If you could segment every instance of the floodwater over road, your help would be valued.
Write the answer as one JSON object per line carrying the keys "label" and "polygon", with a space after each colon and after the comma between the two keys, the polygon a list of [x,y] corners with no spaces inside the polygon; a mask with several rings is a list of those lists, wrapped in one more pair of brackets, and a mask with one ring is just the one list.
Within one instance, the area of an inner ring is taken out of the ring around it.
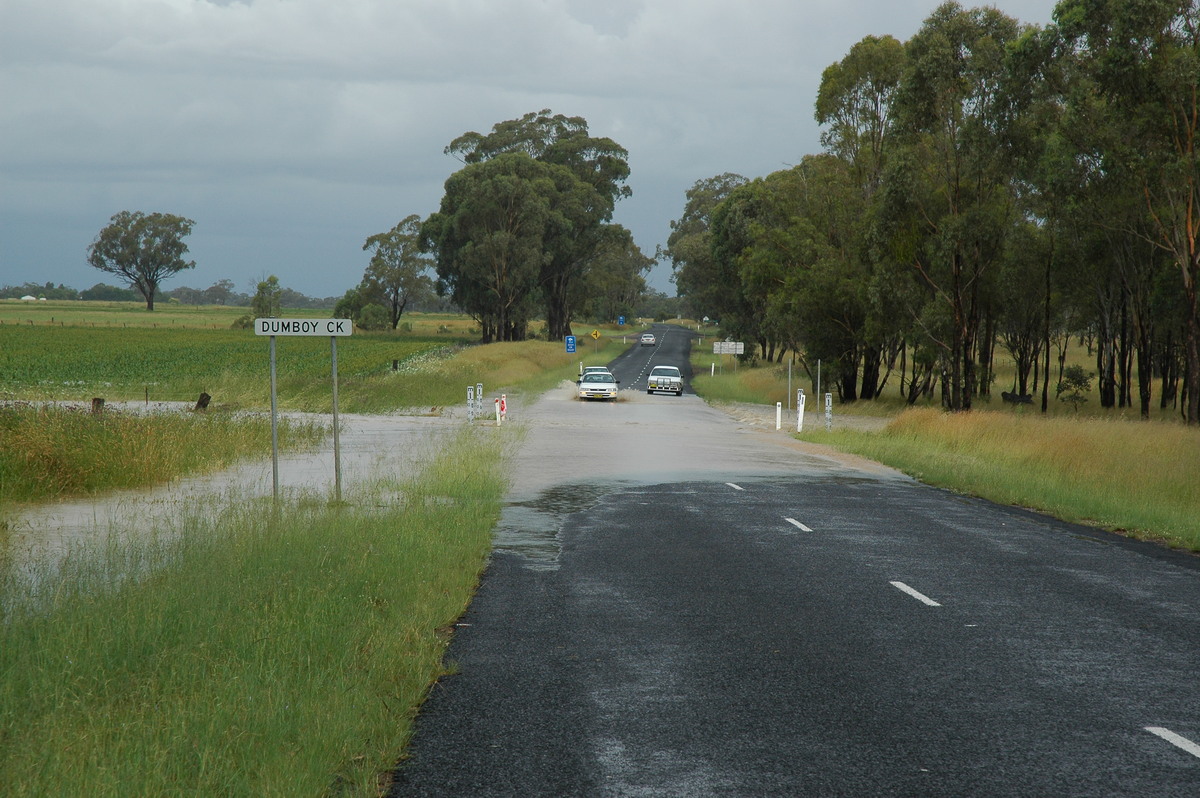
{"label": "floodwater over road", "polygon": [[[559,547],[557,534],[562,518],[591,506],[607,494],[628,486],[698,481],[721,482],[749,472],[763,478],[790,475],[861,478],[865,471],[873,477],[908,478],[869,460],[838,453],[827,447],[797,441],[788,433],[795,428],[795,417],[775,431],[775,407],[746,405],[717,409],[693,394],[676,396],[623,389],[617,402],[578,401],[571,384],[564,384],[518,414],[526,430],[524,442],[512,463],[510,493],[497,528],[495,549],[522,555],[530,568],[555,568]],[[860,419],[861,423],[880,427],[885,419]],[[839,416],[837,424],[847,424],[847,419]]]}

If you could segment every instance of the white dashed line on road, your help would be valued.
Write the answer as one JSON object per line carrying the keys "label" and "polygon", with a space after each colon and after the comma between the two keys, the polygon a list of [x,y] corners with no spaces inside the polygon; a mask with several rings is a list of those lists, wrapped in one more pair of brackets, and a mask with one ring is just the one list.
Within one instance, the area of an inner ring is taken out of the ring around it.
{"label": "white dashed line on road", "polygon": [[1151,727],[1147,726],[1144,730],[1159,737],[1186,752],[1200,759],[1200,745],[1165,728],[1161,727]]}
{"label": "white dashed line on road", "polygon": [[890,584],[905,593],[929,606],[939,607],[942,605],[902,582],[896,581],[891,581]]}
{"label": "white dashed line on road", "polygon": [[784,520],[796,527],[802,531],[807,532],[812,532],[813,530],[807,526],[800,522],[794,519],[789,517],[785,517]]}
{"label": "white dashed line on road", "polygon": [[741,491],[746,490],[740,486],[736,484],[731,482],[727,482],[726,485],[736,490]]}

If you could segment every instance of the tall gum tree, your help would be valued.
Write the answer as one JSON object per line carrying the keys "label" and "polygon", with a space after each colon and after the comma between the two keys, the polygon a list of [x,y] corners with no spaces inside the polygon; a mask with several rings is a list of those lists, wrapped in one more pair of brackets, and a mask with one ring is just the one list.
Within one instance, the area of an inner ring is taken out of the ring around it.
{"label": "tall gum tree", "polygon": [[88,263],[96,269],[117,276],[145,298],[147,311],[154,311],[154,297],[162,281],[183,270],[195,268],[195,262],[183,259],[188,251],[184,238],[189,235],[194,225],[192,220],[172,214],[122,211],[111,217],[110,224],[103,228],[88,249]]}
{"label": "tall gum tree", "polygon": [[610,220],[617,200],[631,195],[631,189],[623,184],[630,174],[627,151],[610,138],[591,136],[585,119],[552,113],[548,108],[516,119],[497,123],[489,134],[468,132],[452,141],[445,151],[469,165],[482,163],[506,154],[521,153],[538,162],[565,168],[583,185],[569,190],[558,180],[558,223],[545,231],[544,240],[547,256],[539,269],[538,282],[545,308],[549,337],[554,340],[570,334],[576,285],[596,262],[594,257],[606,238],[602,226]]}
{"label": "tall gum tree", "polygon": [[421,247],[435,256],[440,294],[448,294],[454,303],[480,322],[483,342],[523,340],[536,305],[540,274],[550,256],[546,241],[547,231],[557,234],[571,225],[561,214],[562,197],[579,189],[580,183],[566,168],[536,161],[525,152],[508,152],[464,167],[447,180],[439,211],[431,215],[421,227]]}
{"label": "tall gum tree", "polygon": [[689,305],[697,315],[720,319],[731,287],[718,278],[718,265],[714,258],[711,230],[712,215],[717,206],[737,188],[748,183],[746,177],[733,173],[724,173],[713,177],[696,181],[685,193],[685,205],[680,218],[670,222],[671,231],[666,246],[659,254],[660,258],[667,258],[671,261],[673,281],[680,296],[685,297]]}
{"label": "tall gum tree", "polygon": [[1093,78],[1094,94],[1071,97],[1076,103],[1093,103],[1105,109],[1126,133],[1123,140],[1137,146],[1125,146],[1115,138],[1101,153],[1107,169],[1129,169],[1135,176],[1155,231],[1154,240],[1174,261],[1185,310],[1186,399],[1184,413],[1188,425],[1200,423],[1200,231],[1200,94],[1200,2],[1193,0],[1063,0],[1055,8],[1054,19],[1062,38],[1062,57],[1072,59]]}
{"label": "tall gum tree", "polygon": [[1010,172],[999,143],[1007,109],[1002,92],[1007,46],[1021,32],[1017,21],[992,8],[965,9],[950,1],[937,8],[905,47],[908,65],[894,107],[903,156],[890,165],[887,190],[892,242],[888,251],[903,262],[928,286],[933,301],[944,303],[944,313],[919,314],[950,322],[945,338],[931,337],[944,351],[949,368],[946,404],[953,410],[970,410],[977,384],[976,348],[985,311],[988,273],[1002,254],[1001,248],[1013,211]]}
{"label": "tall gum tree", "polygon": [[389,231],[369,237],[363,245],[363,250],[372,252],[363,280],[364,288],[370,293],[382,296],[388,305],[391,328],[395,330],[409,302],[432,293],[433,283],[426,272],[434,266],[434,261],[424,255],[420,247],[421,218],[414,214],[405,218]]}
{"label": "tall gum tree", "polygon": [[[892,36],[868,36],[854,45],[843,59],[824,70],[815,106],[815,118],[823,128],[821,143],[847,166],[847,180],[860,193],[857,228],[839,249],[844,251],[847,264],[867,285],[875,281],[874,257],[867,234],[874,217],[874,207],[884,175],[887,152],[890,145],[893,107],[906,62],[904,46]],[[872,399],[881,391],[880,372],[885,350],[895,351],[904,338],[897,333],[898,324],[878,304],[854,333],[860,337],[862,367],[861,398]]]}

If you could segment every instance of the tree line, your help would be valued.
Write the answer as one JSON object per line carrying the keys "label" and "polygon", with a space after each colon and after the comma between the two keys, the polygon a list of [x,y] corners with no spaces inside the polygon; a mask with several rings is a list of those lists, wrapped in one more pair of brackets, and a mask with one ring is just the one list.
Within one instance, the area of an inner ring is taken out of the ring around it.
{"label": "tree line", "polygon": [[[647,289],[644,275],[655,262],[640,251],[627,228],[610,222],[616,201],[629,195],[627,151],[611,139],[590,136],[586,119],[541,111],[494,125],[490,134],[466,132],[444,148],[465,165],[447,180],[439,210],[425,219],[410,214],[389,231],[369,236],[363,246],[370,259],[359,283],[335,303],[334,312],[366,329],[396,328],[405,309],[435,304],[435,294],[479,322],[483,342],[521,340],[530,335],[530,321],[540,317],[546,324],[539,334],[553,340],[570,334],[573,317],[610,320],[642,310],[665,318],[670,299]],[[196,265],[184,258],[193,220],[169,214],[120,211],[88,247],[89,264],[117,276],[144,298],[151,311],[162,281]],[[248,299],[254,316],[280,308],[278,278],[272,275]]]}
{"label": "tree line", "polygon": [[679,292],[696,314],[719,318],[728,332],[756,344],[759,356],[776,361],[792,353],[806,363],[821,359],[844,401],[874,398],[894,379],[909,402],[937,393],[945,407],[961,411],[992,391],[997,346],[1008,352],[1017,366],[1012,395],[1030,401],[1040,389],[1043,412],[1052,386],[1062,381],[1068,341],[1078,336],[1093,354],[1101,401],[1106,408],[1136,405],[1147,418],[1156,389],[1160,407],[1178,406],[1189,425],[1200,420],[1200,326],[1196,281],[1200,273],[1200,102],[1200,7],[1193,0],[1061,0],[1046,27],[1025,25],[991,7],[965,8],[951,1],[938,7],[910,40],[869,36],[824,71],[815,104],[823,152],[805,156],[798,165],[752,180],[731,173],[696,181],[665,247]]}
{"label": "tree line", "polygon": [[[131,288],[99,283],[81,291],[63,284],[29,282],[19,285],[0,285],[0,299],[19,299],[26,296],[32,296],[38,299],[120,302],[146,301],[140,292]],[[204,289],[182,286],[172,289],[157,288],[154,294],[155,302],[175,302],[186,305],[217,305],[250,307],[254,295],[237,291],[234,281],[223,279]],[[337,297],[314,298],[288,288],[281,288],[280,300],[282,307],[299,308],[333,308]]]}

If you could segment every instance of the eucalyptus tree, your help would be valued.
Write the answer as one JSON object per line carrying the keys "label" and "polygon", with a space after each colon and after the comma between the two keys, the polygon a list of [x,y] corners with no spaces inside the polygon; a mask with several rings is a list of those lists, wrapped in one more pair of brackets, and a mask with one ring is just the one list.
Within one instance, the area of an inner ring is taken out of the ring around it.
{"label": "eucalyptus tree", "polygon": [[610,224],[603,227],[603,239],[591,258],[591,266],[576,288],[580,295],[578,300],[584,311],[599,322],[611,322],[622,316],[631,316],[646,290],[645,276],[655,261],[645,255],[636,244],[631,233],[621,225]]}
{"label": "eucalyptus tree", "polygon": [[498,154],[493,158],[464,167],[447,179],[439,211],[431,215],[421,227],[421,246],[435,256],[439,290],[480,323],[483,342],[524,340],[529,320],[535,310],[539,277],[548,257],[545,240],[547,230],[562,224],[555,217],[554,198],[562,189],[571,190],[579,183],[566,168],[538,162],[524,152]]}
{"label": "eucalyptus tree", "polygon": [[1184,415],[1188,424],[1200,424],[1200,266],[1200,104],[1195,100],[1200,93],[1200,3],[1195,0],[1061,0],[1053,14],[1063,42],[1063,55],[1092,77],[1091,91],[1072,95],[1073,102],[1102,110],[1109,122],[1110,133],[1097,153],[1107,171],[1128,171],[1137,185],[1150,218],[1155,243],[1170,256],[1177,272],[1184,308],[1187,400]]}
{"label": "eucalyptus tree", "polygon": [[930,337],[945,353],[949,371],[946,402],[952,410],[970,409],[980,379],[975,370],[981,324],[986,314],[988,274],[1002,253],[1004,239],[1013,221],[1011,169],[1000,143],[1010,109],[1003,94],[1007,47],[1021,32],[1017,21],[993,8],[964,9],[951,1],[938,7],[905,47],[907,68],[894,104],[897,137],[903,153],[894,153],[888,168],[884,226],[888,239],[885,252],[925,284],[933,301],[944,304],[944,313],[916,313],[949,322],[943,334]]}
{"label": "eucalyptus tree", "polygon": [[192,220],[172,214],[122,211],[111,217],[110,222],[89,246],[87,260],[95,269],[115,275],[145,298],[147,311],[154,311],[154,295],[163,280],[183,270],[195,268],[195,262],[183,259],[189,250],[183,238],[191,233],[194,224]]}
{"label": "eucalyptus tree", "polygon": [[1006,247],[1004,259],[1000,265],[996,287],[1001,311],[998,317],[998,340],[1011,356],[1015,366],[1013,392],[1023,395],[1030,394],[1030,378],[1038,364],[1045,342],[1046,302],[1044,277],[1051,253],[1047,251],[1053,244],[1043,228],[1033,221],[1027,221],[1016,226],[1010,237],[1010,246]]}
{"label": "eucalyptus tree", "polygon": [[379,296],[388,310],[391,329],[396,329],[403,313],[410,302],[421,299],[432,292],[433,282],[427,273],[434,265],[434,261],[424,254],[420,242],[421,218],[414,214],[408,216],[388,231],[371,236],[364,242],[363,249],[372,253],[361,284],[365,294]]}
{"label": "eucalyptus tree", "polygon": [[737,338],[755,342],[765,357],[772,360],[779,343],[778,329],[772,329],[778,317],[768,320],[768,293],[761,280],[746,280],[743,268],[747,250],[754,245],[764,222],[761,217],[771,214],[768,190],[762,177],[733,189],[726,198],[713,208],[711,219],[711,239],[713,271],[708,285],[717,290],[714,307],[724,329]]}
{"label": "eucalyptus tree", "polygon": [[815,106],[815,119],[826,129],[821,132],[821,145],[847,163],[864,196],[868,198],[876,193],[883,178],[886,151],[891,132],[893,106],[905,66],[905,47],[892,36],[868,36],[854,45],[842,60],[826,68],[823,73]]}
{"label": "eucalyptus tree", "polygon": [[665,248],[659,253],[659,257],[669,258],[672,268],[672,279],[680,296],[685,298],[696,314],[717,319],[721,318],[727,296],[735,285],[718,279],[718,265],[713,255],[711,230],[713,210],[735,189],[747,183],[746,177],[733,173],[724,173],[713,177],[696,181],[685,194],[685,204],[680,219],[670,221],[671,232]]}
{"label": "eucalyptus tree", "polygon": [[[868,36],[854,45],[843,59],[824,70],[816,102],[816,120],[825,128],[821,135],[821,143],[846,166],[843,181],[852,185],[860,194],[856,215],[855,231],[843,233],[845,243],[841,245],[847,265],[867,287],[875,281],[875,258],[879,252],[870,249],[868,231],[874,219],[874,205],[885,174],[886,156],[891,143],[893,107],[906,64],[904,46],[892,36]],[[864,318],[855,331],[861,351],[862,371],[860,398],[872,399],[882,387],[880,380],[881,361],[903,347],[902,324],[897,314],[888,312],[886,302],[863,308]]]}
{"label": "eucalyptus tree", "polygon": [[855,401],[859,396],[856,380],[860,360],[871,362],[863,368],[878,377],[876,350],[867,332],[870,307],[868,300],[869,273],[858,251],[859,224],[865,207],[859,184],[851,177],[851,165],[833,154],[806,156],[795,168],[770,174],[763,182],[764,196],[759,216],[752,227],[753,239],[741,257],[744,281],[766,295],[766,319],[791,346],[801,345],[807,359],[819,359],[829,366],[830,377],[843,401]]}
{"label": "eucalyptus tree", "polygon": [[781,170],[737,188],[714,211],[711,237],[714,260],[721,271],[732,279],[717,281],[718,286],[737,285],[737,293],[727,292],[723,322],[737,333],[755,337],[767,359],[780,359],[787,350],[800,350],[829,364],[843,401],[856,400],[858,361],[865,346],[868,309],[866,273],[857,252],[858,223],[863,214],[864,200],[846,162],[835,155],[807,155],[796,168]]}
{"label": "eucalyptus tree", "polygon": [[570,191],[565,189],[561,173],[555,180],[558,224],[543,231],[542,240],[546,256],[539,265],[536,283],[545,309],[549,334],[552,339],[570,334],[571,315],[578,306],[572,300],[580,295],[572,289],[582,279],[605,235],[601,227],[610,220],[617,201],[632,193],[624,183],[630,174],[627,151],[610,138],[590,136],[586,119],[553,114],[547,109],[495,124],[489,134],[467,132],[452,141],[444,151],[459,158],[468,166],[480,164],[509,154],[520,153],[541,164],[560,167],[582,185]]}

